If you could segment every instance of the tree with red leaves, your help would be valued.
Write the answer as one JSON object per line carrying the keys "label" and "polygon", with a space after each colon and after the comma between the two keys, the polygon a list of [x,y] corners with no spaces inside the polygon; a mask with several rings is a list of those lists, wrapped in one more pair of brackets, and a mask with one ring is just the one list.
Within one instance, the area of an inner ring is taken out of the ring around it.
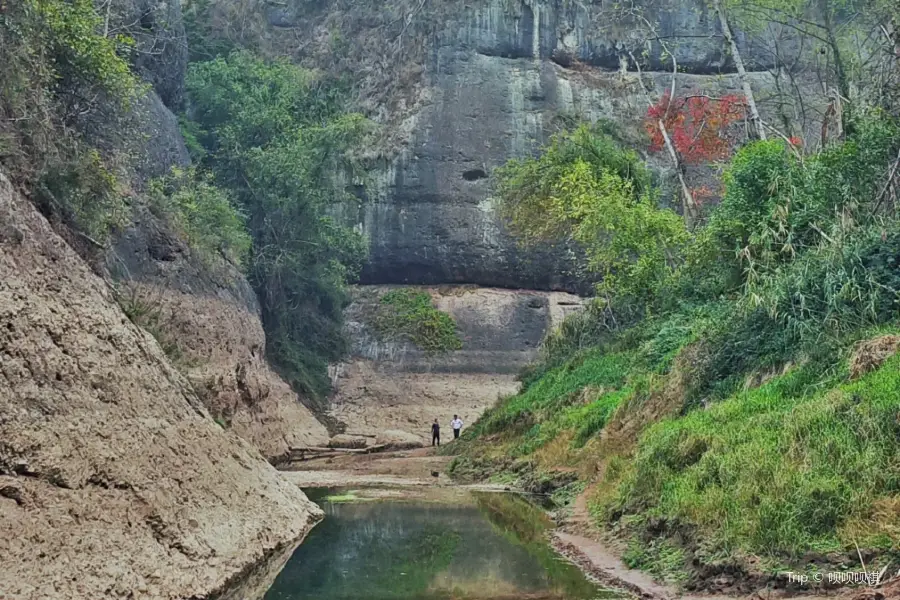
{"label": "tree with red leaves", "polygon": [[732,143],[727,134],[730,126],[746,118],[746,102],[741,96],[729,95],[722,98],[712,98],[705,96],[693,96],[672,99],[668,92],[659,101],[648,109],[645,125],[651,141],[651,151],[661,151],[665,145],[664,135],[659,124],[663,123],[671,138],[671,142],[684,164],[699,164],[722,160],[728,157],[732,149]]}

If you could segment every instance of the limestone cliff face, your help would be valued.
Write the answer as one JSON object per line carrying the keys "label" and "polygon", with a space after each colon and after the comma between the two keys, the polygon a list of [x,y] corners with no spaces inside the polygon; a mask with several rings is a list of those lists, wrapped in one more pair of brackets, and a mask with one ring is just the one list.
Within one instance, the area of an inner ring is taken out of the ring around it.
{"label": "limestone cliff face", "polygon": [[455,322],[462,345],[462,349],[436,355],[423,352],[408,342],[382,342],[372,325],[373,316],[382,296],[395,286],[359,286],[355,288],[353,301],[345,313],[347,329],[353,344],[352,357],[376,361],[385,372],[430,373],[489,373],[514,375],[536,358],[541,341],[550,330],[560,324],[565,316],[581,307],[582,301],[579,297],[566,293],[484,288],[467,286],[417,287],[431,295],[434,306],[449,315]]}
{"label": "limestone cliff face", "polygon": [[87,139],[130,173],[133,187],[140,192],[149,179],[166,175],[172,166],[186,166],[190,161],[177,119],[174,114],[183,104],[188,45],[183,24],[180,0],[111,0],[103,6],[109,12],[103,14],[110,30],[132,37],[135,41],[132,64],[134,71],[150,85],[146,93],[125,110],[112,103],[101,105],[98,111],[76,118],[76,126]]}
{"label": "limestone cliff face", "polygon": [[111,30],[127,32],[135,41],[133,60],[134,68],[154,89],[166,106],[173,110],[180,108],[184,100],[184,75],[188,58],[188,47],[183,20],[181,0],[111,0],[108,5]]}
{"label": "limestone cliff face", "polygon": [[216,424],[186,379],[170,364],[154,338],[131,323],[115,301],[113,292],[52,230],[49,224],[0,177],[0,597],[12,599],[199,598],[212,594],[265,555],[302,537],[322,513],[294,486],[284,481],[249,442]]}
{"label": "limestone cliff face", "polygon": [[[570,118],[590,120],[607,119],[618,125],[624,143],[642,151],[648,146],[641,125],[648,106],[634,67],[621,71],[629,48],[642,62],[646,85],[658,97],[671,82],[671,66],[659,41],[641,44],[642,37],[663,39],[679,62],[678,92],[717,95],[741,92],[730,60],[724,52],[718,22],[702,0],[637,0],[641,18],[621,14],[622,3],[560,0],[492,0],[429,2],[394,0],[372,9],[352,0],[332,0],[314,8],[305,2],[286,2],[269,8],[269,20],[286,39],[305,38],[299,59],[328,69],[339,59],[328,31],[339,31],[352,48],[364,48],[351,70],[366,91],[362,106],[385,123],[392,144],[368,196],[356,206],[341,207],[342,215],[370,237],[371,258],[363,273],[363,282],[422,284],[461,283],[530,289],[581,290],[575,258],[566,248],[546,248],[528,253],[518,248],[499,221],[490,198],[489,172],[509,159],[532,154]],[[771,88],[771,76],[765,71],[772,54],[738,31],[737,36],[757,89]],[[655,165],[664,187],[669,187],[667,162],[661,158]],[[647,22],[658,35],[649,34]]]}

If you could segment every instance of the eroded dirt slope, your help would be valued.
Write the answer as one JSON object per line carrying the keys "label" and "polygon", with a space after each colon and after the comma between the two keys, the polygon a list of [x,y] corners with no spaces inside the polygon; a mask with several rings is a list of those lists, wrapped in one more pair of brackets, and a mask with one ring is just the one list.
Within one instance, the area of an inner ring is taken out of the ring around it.
{"label": "eroded dirt slope", "polygon": [[325,445],[329,437],[325,427],[300,400],[295,392],[269,365],[265,356],[265,336],[259,315],[228,296],[222,297],[206,294],[193,294],[157,284],[142,284],[132,283],[129,290],[156,308],[157,316],[151,329],[171,348],[175,365],[188,379],[199,398],[217,421],[257,447],[268,460],[277,462],[288,454],[291,447]]}
{"label": "eroded dirt slope", "polygon": [[0,175],[0,598],[9,599],[197,598],[209,595],[274,548],[296,542],[322,513],[295,486],[285,481],[248,442],[216,424],[184,378],[167,361],[156,340],[128,320],[104,282],[95,276],[28,203],[14,194],[7,180]]}
{"label": "eroded dirt slope", "polygon": [[284,457],[292,446],[324,445],[328,438],[327,431],[285,381],[270,367],[266,357],[266,342],[258,301],[252,288],[238,267],[217,256],[208,256],[192,250],[170,224],[161,221],[148,210],[138,209],[131,226],[119,235],[106,257],[105,267],[117,289],[119,301],[136,322],[157,337],[176,368],[187,377],[200,399],[216,420],[256,446],[273,463]]}

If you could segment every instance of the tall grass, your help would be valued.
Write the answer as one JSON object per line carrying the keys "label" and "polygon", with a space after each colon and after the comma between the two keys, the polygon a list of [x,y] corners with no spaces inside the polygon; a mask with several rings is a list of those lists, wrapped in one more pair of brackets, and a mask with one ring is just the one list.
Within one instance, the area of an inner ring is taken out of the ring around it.
{"label": "tall grass", "polygon": [[606,514],[648,514],[697,527],[718,546],[762,555],[796,557],[810,550],[838,551],[856,544],[897,549],[897,540],[884,535],[896,522],[869,529],[864,540],[843,525],[859,519],[865,520],[877,501],[900,493],[900,358],[896,358],[859,381],[809,395],[797,395],[796,379],[806,376],[800,368],[757,389],[742,392],[706,411],[695,411],[682,418],[663,421],[650,428],[641,439],[634,463]]}
{"label": "tall grass", "polygon": [[[561,366],[550,371],[521,393],[506,399],[486,414],[476,426],[478,432],[486,434],[505,432],[523,432],[544,421],[549,421],[577,402],[579,393],[587,387],[612,391],[624,385],[632,357],[631,353],[604,354],[596,349],[582,354]],[[598,405],[593,410],[599,414],[607,411]],[[590,404],[603,401],[600,399]]]}

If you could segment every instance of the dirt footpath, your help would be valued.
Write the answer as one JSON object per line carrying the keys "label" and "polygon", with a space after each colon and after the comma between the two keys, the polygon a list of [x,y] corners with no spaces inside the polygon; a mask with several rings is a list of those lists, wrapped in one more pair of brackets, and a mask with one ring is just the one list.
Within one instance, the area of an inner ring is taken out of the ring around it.
{"label": "dirt footpath", "polygon": [[283,473],[289,480],[303,487],[338,487],[372,485],[413,486],[448,484],[451,482],[445,472],[452,457],[434,456],[430,447],[415,450],[359,455],[346,455],[329,458],[295,462],[284,468]]}

